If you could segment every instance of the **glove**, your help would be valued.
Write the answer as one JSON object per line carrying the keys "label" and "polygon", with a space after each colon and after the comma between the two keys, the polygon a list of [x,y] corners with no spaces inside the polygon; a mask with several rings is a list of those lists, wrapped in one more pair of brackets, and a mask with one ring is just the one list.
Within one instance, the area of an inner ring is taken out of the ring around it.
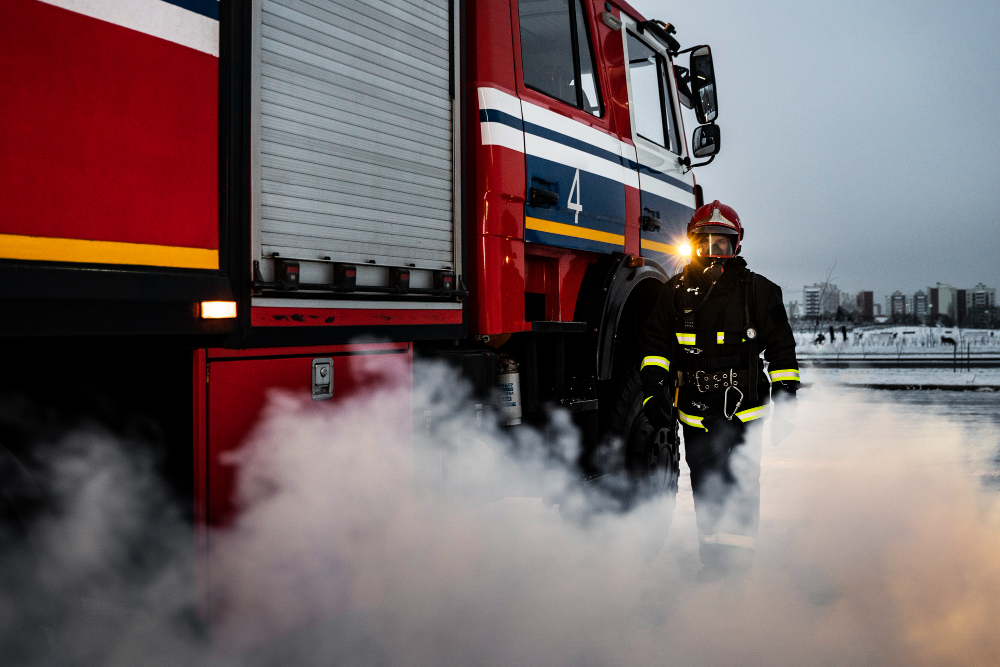
{"label": "glove", "polygon": [[771,424],[771,445],[777,445],[786,439],[794,430],[796,423],[796,410],[797,406],[796,389],[791,383],[777,382],[772,387],[773,414]]}
{"label": "glove", "polygon": [[640,371],[643,384],[643,411],[653,428],[658,429],[669,427],[673,418],[673,407],[670,392],[672,385],[672,378],[670,372],[659,366],[647,366]]}

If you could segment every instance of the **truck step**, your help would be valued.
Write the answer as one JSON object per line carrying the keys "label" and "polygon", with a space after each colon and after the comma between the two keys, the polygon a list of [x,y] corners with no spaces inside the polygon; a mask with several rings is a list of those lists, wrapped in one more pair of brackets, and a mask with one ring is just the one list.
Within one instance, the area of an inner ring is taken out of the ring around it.
{"label": "truck step", "polygon": [[533,332],[542,333],[585,333],[587,330],[587,322],[557,321],[532,321],[531,323]]}

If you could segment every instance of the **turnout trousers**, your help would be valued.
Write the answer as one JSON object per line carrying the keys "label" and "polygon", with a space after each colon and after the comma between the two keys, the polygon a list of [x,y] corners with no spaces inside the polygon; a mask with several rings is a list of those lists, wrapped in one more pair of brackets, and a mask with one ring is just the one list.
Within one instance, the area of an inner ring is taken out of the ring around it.
{"label": "turnout trousers", "polygon": [[744,423],[735,417],[730,421],[720,415],[705,415],[701,428],[685,424],[683,428],[686,461],[690,469],[699,538],[699,550],[702,563],[737,571],[750,569],[752,565],[760,512],[760,467],[763,418]]}

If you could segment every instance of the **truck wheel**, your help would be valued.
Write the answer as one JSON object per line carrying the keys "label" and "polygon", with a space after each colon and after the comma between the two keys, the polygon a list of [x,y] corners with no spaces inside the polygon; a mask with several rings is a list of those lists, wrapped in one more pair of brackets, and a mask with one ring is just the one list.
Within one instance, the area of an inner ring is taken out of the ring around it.
{"label": "truck wheel", "polygon": [[624,479],[624,500],[626,509],[645,499],[664,494],[676,495],[679,473],[679,450],[677,437],[670,438],[667,429],[654,430],[642,411],[642,383],[637,366],[633,367],[606,395],[607,403],[611,405],[605,423],[605,438],[609,444],[606,450],[613,460],[607,462],[610,468],[623,473],[617,476]]}

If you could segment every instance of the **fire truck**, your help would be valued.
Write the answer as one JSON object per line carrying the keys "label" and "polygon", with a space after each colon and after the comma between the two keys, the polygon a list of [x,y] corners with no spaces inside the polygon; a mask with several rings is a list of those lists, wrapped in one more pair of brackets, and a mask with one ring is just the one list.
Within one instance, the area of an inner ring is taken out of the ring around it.
{"label": "fire truck", "polygon": [[[614,437],[627,455],[644,436],[637,366],[639,330],[661,284],[679,269],[686,222],[703,197],[691,170],[712,160],[720,145],[711,48],[700,44],[682,48],[673,25],[645,18],[621,0],[6,0],[0,4],[0,286],[3,388],[69,414],[80,414],[166,442],[164,468],[200,525],[223,525],[232,514],[233,470],[221,462],[255,426],[270,389],[283,388],[322,401],[339,401],[379,382],[378,365],[403,363],[411,374],[415,355],[443,359],[460,369],[483,399],[496,401],[505,424],[542,423],[555,408],[571,412],[583,439],[581,475],[600,476],[593,452]],[[691,109],[700,124],[687,142],[681,108]]]}

